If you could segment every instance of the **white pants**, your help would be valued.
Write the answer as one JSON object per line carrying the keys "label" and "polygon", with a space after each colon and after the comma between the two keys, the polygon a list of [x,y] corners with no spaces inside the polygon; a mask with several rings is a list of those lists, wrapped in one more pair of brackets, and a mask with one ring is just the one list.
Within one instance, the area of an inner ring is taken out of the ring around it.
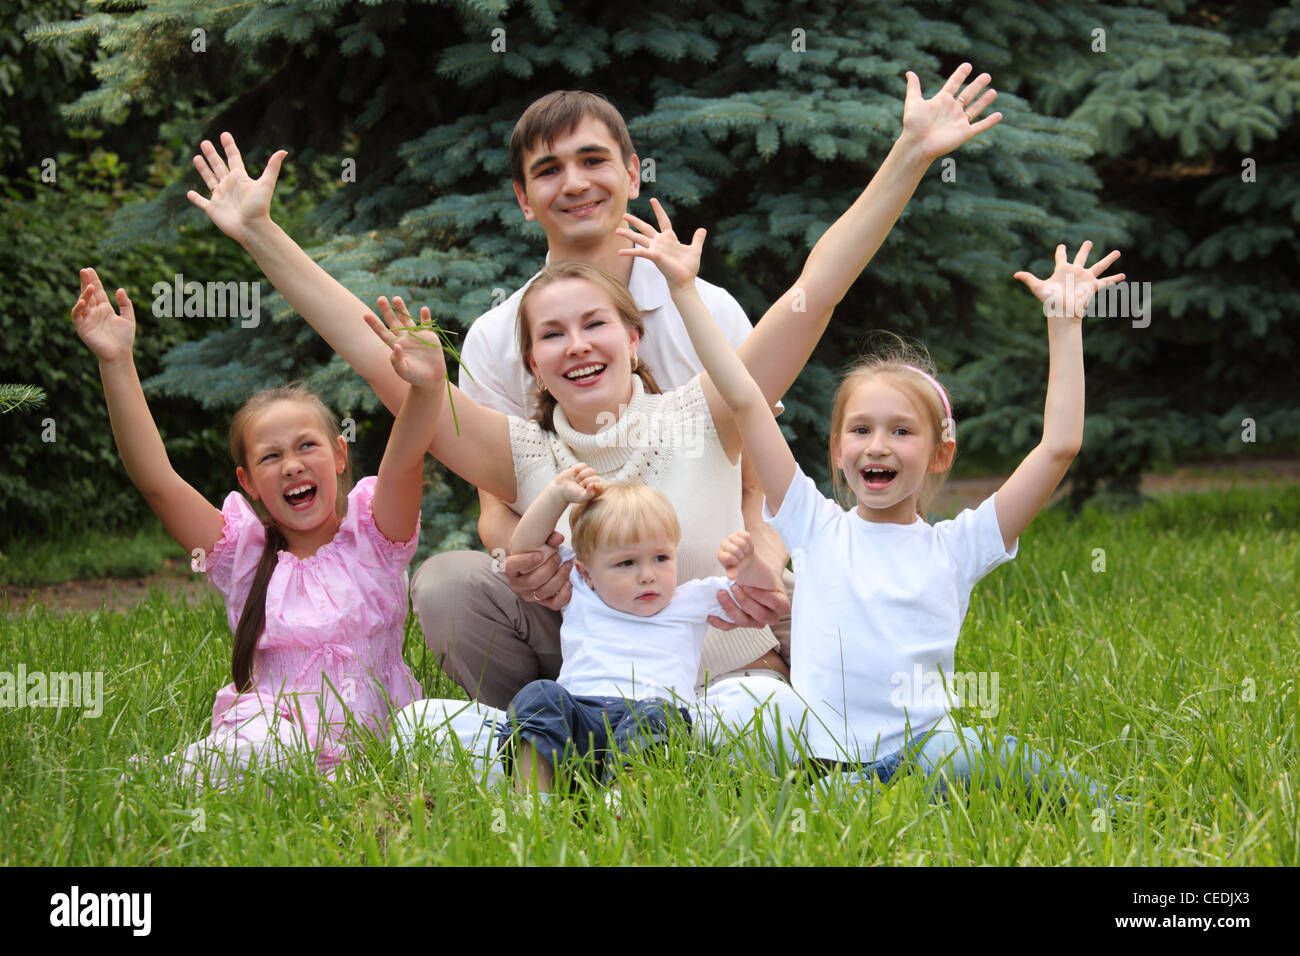
{"label": "white pants", "polygon": [[[758,674],[725,678],[714,683],[692,704],[694,733],[700,741],[713,748],[721,748],[729,760],[771,770],[794,763],[802,752],[806,707],[790,685],[777,678]],[[423,742],[445,759],[462,753],[485,784],[503,784],[507,775],[498,754],[498,733],[510,730],[507,711],[470,701],[427,699],[414,702],[395,714],[390,732],[394,754]]]}

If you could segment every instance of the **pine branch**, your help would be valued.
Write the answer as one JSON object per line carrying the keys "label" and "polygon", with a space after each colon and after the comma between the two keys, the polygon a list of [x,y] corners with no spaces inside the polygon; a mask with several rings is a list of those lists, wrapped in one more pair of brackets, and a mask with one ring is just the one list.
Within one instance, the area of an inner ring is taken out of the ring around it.
{"label": "pine branch", "polygon": [[1,384],[0,389],[0,414],[6,414],[13,411],[39,407],[45,403],[47,399],[44,389],[34,385],[14,384]]}

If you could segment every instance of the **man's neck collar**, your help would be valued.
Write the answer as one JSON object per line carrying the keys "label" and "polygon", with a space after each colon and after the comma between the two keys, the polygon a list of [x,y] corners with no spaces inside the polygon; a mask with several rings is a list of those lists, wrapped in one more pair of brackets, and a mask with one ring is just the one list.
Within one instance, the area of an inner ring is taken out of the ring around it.
{"label": "man's neck collar", "polygon": [[548,242],[547,261],[576,260],[598,267],[608,272],[630,285],[634,258],[620,255],[618,250],[631,247],[630,243],[618,236],[613,236],[611,241],[604,242],[598,246],[590,245],[575,247],[557,247]]}
{"label": "man's neck collar", "polygon": [[[627,283],[628,288],[641,311],[646,312],[661,308],[669,299],[667,282],[654,264],[643,257],[630,257],[618,256],[619,261],[630,261],[629,271],[626,278],[619,272],[612,273]],[[561,257],[549,249],[544,262],[561,261]],[[572,257],[592,265],[605,268],[600,262],[584,257]]]}

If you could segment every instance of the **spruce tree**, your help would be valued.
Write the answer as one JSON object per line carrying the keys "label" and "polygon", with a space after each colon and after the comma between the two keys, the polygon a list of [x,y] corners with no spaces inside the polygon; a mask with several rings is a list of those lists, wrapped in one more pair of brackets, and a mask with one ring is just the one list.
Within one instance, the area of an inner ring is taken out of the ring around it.
{"label": "spruce tree", "polygon": [[[435,2],[210,6],[195,0],[169,0],[46,29],[46,41],[91,32],[100,39],[100,87],[70,107],[76,117],[150,107],[197,142],[229,128],[254,167],[279,146],[290,149],[299,187],[322,197],[298,238],[363,301],[398,292],[461,328],[535,272],[546,250],[540,229],[524,223],[511,192],[505,145],[514,121],[532,98],[554,88],[585,88],[603,92],[627,117],[644,170],[639,215],[655,195],[682,226],[711,228],[702,275],[734,292],[755,320],[793,278],[810,245],[860,191],[900,130],[904,70],[915,69],[928,93],[963,59],[992,74],[1004,123],[932,168],[890,239],[841,306],[813,360],[787,397],[782,424],[809,472],[824,478],[828,406],[836,372],[877,328],[924,340],[953,384],[963,448],[984,464],[1004,465],[1037,442],[1046,380],[1046,340],[1036,302],[1009,279],[1016,269],[1043,265],[1057,242],[1122,246],[1129,280],[1154,282],[1153,322],[1142,330],[1116,318],[1089,320],[1089,424],[1077,472],[1086,491],[1105,475],[1130,475],[1154,459],[1226,441],[1222,424],[1238,413],[1200,378],[1217,369],[1222,317],[1266,292],[1253,326],[1286,356],[1295,348],[1277,329],[1291,294],[1276,270],[1294,248],[1294,201],[1283,167],[1295,73],[1295,4],[1254,26],[1233,4],[1190,5],[1171,18],[1165,6],[1049,5],[1011,0],[983,5],[978,17],[942,3],[826,2],[668,2],[637,10],[593,4]],[[158,386],[220,405],[252,387],[304,374],[337,410],[373,416],[378,402],[276,297],[266,303],[275,320],[252,333],[232,327],[173,350]],[[1241,410],[1257,407],[1263,442],[1295,433],[1285,395],[1259,381],[1274,366],[1243,339],[1223,354],[1228,380],[1260,385]],[[184,181],[158,199],[118,213],[112,244],[212,228],[183,200]],[[1224,151],[1245,145],[1282,190],[1232,190]],[[1202,283],[1209,266],[1250,260],[1260,285],[1220,275],[1217,294]],[[459,510],[473,495],[458,484],[444,483],[425,514]],[[462,519],[440,544],[468,544],[470,524]],[[1230,34],[1206,17],[1227,9]],[[1238,219],[1211,228],[1215,208]],[[1241,106],[1267,91],[1265,109]]]}

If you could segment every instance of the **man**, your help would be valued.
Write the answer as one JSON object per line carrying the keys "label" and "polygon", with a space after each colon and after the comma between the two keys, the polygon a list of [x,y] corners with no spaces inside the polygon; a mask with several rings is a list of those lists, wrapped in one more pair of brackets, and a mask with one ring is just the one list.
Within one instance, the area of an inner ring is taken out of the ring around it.
{"label": "man", "polygon": [[[509,147],[514,191],[525,219],[539,222],[547,235],[548,261],[580,260],[605,270],[626,283],[642,312],[647,334],[639,353],[665,390],[685,384],[702,370],[663,277],[650,262],[617,254],[632,244],[617,234],[629,201],[640,193],[640,164],[621,114],[604,98],[587,92],[556,91],[530,104],[516,125]],[[474,698],[502,708],[526,682],[559,674],[559,614],[570,598],[569,564],[535,553],[504,557],[519,516],[497,497],[480,490],[479,537],[494,556],[495,583],[477,557],[466,552],[434,556],[412,578],[412,597],[428,643],[448,671]],[[524,366],[517,344],[518,305],[527,284],[474,322],[464,340],[459,387],[474,400],[507,414],[531,417],[533,377]],[[744,669],[788,674],[789,601],[763,591],[742,592],[739,607],[722,591],[719,597],[731,618],[741,626],[777,625],[774,646]],[[774,567],[784,567],[787,558],[779,538],[761,519],[762,496],[749,469],[742,468],[742,514],[757,546]],[[700,279],[699,292],[734,347],[753,330],[739,305],[727,292]],[[493,592],[503,573],[519,604],[511,609],[507,596]],[[713,617],[714,626],[737,626]]]}

